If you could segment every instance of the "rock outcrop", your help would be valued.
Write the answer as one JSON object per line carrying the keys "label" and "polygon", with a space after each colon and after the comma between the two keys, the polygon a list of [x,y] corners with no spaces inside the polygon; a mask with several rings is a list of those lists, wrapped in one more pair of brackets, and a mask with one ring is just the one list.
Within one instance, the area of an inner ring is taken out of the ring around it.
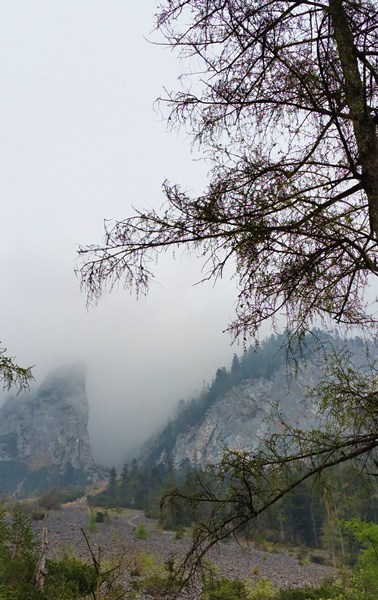
{"label": "rock outcrop", "polygon": [[221,461],[224,449],[251,451],[257,447],[261,439],[268,433],[279,432],[282,428],[280,416],[287,422],[305,429],[311,427],[315,421],[315,407],[306,397],[307,385],[318,376],[313,368],[309,368],[295,379],[287,378],[286,373],[281,369],[270,379],[248,379],[233,387],[229,392],[222,396],[208,409],[200,423],[187,429],[178,435],[171,456],[174,466],[178,468],[187,461],[194,467],[202,468],[209,464],[215,464]]}
{"label": "rock outcrop", "polygon": [[235,355],[230,372],[223,367],[218,370],[212,383],[197,400],[182,401],[178,408],[177,414],[160,433],[152,437],[143,447],[139,459],[142,464],[156,465],[168,463],[179,469],[183,467],[203,469],[209,464],[218,464],[222,458],[225,449],[250,452],[254,450],[267,435],[283,431],[283,423],[303,429],[319,426],[315,401],[308,393],[309,388],[315,388],[322,378],[327,365],[334,362],[334,351],[339,355],[339,360],[351,360],[356,368],[378,358],[378,349],[374,343],[367,343],[360,338],[342,339],[316,330],[316,335],[306,338],[306,344],[295,361],[289,361],[282,340],[273,336],[264,342],[256,351],[251,347],[240,359]]}
{"label": "rock outcrop", "polygon": [[96,476],[96,470],[90,447],[87,427],[88,421],[88,404],[85,388],[85,370],[80,364],[69,368],[59,369],[50,374],[35,393],[26,396],[9,398],[0,411],[0,487],[3,492],[10,492],[21,495],[32,491],[63,484],[78,484],[93,480]]}

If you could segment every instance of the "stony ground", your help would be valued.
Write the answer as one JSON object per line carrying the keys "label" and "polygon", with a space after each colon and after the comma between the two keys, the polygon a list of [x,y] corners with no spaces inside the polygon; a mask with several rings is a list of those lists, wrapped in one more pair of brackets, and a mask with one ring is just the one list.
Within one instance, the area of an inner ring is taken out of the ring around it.
{"label": "stony ground", "polygon": [[[62,510],[49,513],[47,520],[35,523],[38,529],[48,527],[48,557],[59,557],[66,551],[90,563],[90,552],[81,528],[85,531],[92,550],[96,556],[101,547],[101,560],[106,561],[121,557],[125,568],[122,577],[123,584],[129,590],[130,582],[129,573],[138,553],[146,553],[161,557],[164,561],[170,558],[179,559],[185,552],[189,544],[189,539],[176,539],[174,534],[160,530],[154,520],[145,518],[142,512],[127,510],[121,512],[109,511],[109,521],[105,523],[96,523],[96,531],[91,532],[89,527],[90,513],[84,499],[63,507]],[[268,579],[277,586],[292,586],[318,585],[325,577],[334,575],[334,570],[327,566],[312,564],[300,564],[296,556],[287,554],[263,552],[250,545],[242,547],[231,540],[212,552],[209,558],[219,569],[223,577],[255,580],[263,577]],[[147,540],[135,540],[135,529],[139,522],[144,523],[148,533]],[[189,598],[195,600],[198,596],[195,590],[181,594],[180,599]],[[140,598],[145,599],[154,597],[141,593]]]}

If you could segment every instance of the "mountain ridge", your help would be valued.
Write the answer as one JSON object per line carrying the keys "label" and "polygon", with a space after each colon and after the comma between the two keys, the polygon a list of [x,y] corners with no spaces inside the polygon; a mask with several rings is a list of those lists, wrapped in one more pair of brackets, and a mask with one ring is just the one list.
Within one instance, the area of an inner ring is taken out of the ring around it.
{"label": "mountain ridge", "polygon": [[356,362],[366,360],[366,350],[374,357],[378,353],[374,343],[367,343],[358,336],[344,339],[315,329],[292,354],[287,352],[287,334],[274,335],[257,347],[249,347],[240,358],[235,354],[230,369],[219,368],[212,382],[197,399],[179,402],[176,414],[162,430],[144,443],[138,459],[141,464],[157,465],[170,462],[176,471],[185,465],[191,469],[205,469],[206,465],[220,462],[224,448],[239,451],[253,451],[266,433],[277,433],[283,430],[282,421],[304,429],[316,426],[316,406],[313,399],[308,398],[308,388],[315,387],[321,378],[324,365],[325,350],[351,353]]}

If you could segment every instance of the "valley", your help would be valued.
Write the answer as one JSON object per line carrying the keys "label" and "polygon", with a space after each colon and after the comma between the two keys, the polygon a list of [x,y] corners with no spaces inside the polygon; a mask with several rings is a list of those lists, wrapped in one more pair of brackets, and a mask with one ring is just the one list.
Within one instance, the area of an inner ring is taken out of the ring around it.
{"label": "valley", "polygon": [[[145,517],[142,511],[127,509],[106,511],[106,522],[98,522],[94,527],[90,527],[91,509],[87,505],[85,497],[65,505],[59,510],[49,512],[45,521],[38,521],[33,525],[39,532],[46,526],[48,530],[48,557],[58,559],[65,553],[70,553],[85,562],[91,562],[90,553],[80,528],[85,531],[92,549],[96,557],[100,546],[102,560],[108,564],[121,564],[118,576],[123,587],[131,592],[136,586],[138,581],[148,574],[140,567],[140,576],[134,574],[139,571],[136,565],[147,556],[152,557],[149,569],[154,570],[154,560],[160,565],[171,559],[179,560],[189,548],[190,541],[188,535],[178,539],[174,532],[160,529],[157,520]],[[328,566],[310,563],[302,564],[294,553],[277,553],[258,550],[252,543],[239,545],[231,539],[210,552],[208,559],[218,571],[221,577],[245,580],[252,582],[267,578],[277,587],[292,587],[317,586],[324,578],[334,576],[335,570]],[[182,592],[179,598],[200,599],[199,587],[194,586],[189,590]],[[136,528],[142,521],[146,530],[146,539],[136,539]],[[144,600],[161,597],[140,590],[136,597]],[[91,511],[96,515],[96,510]]]}
{"label": "valley", "polygon": [[[322,378],[334,355],[322,353],[329,346],[345,358],[336,363],[337,373],[349,377],[358,369],[359,394],[365,385],[367,398],[375,394],[366,357],[377,358],[377,348],[372,344],[367,348],[359,337],[343,340],[316,330],[289,363],[285,348],[285,336],[273,335],[258,347],[247,348],[239,358],[235,354],[230,368],[220,367],[196,399],[180,400],[169,422],[144,442],[124,464],[105,468],[94,463],[87,427],[90,404],[86,396],[84,371],[79,367],[54,371],[35,393],[23,398],[9,398],[0,414],[0,477],[3,507],[9,521],[3,522],[6,550],[3,568],[9,571],[10,594],[19,584],[12,540],[33,529],[39,542],[47,536],[47,574],[44,594],[35,591],[35,599],[52,600],[57,590],[67,593],[61,600],[85,597],[142,600],[169,598],[178,585],[172,575],[183,559],[188,560],[197,552],[203,559],[204,589],[198,570],[189,588],[180,589],[180,600],[298,600],[304,598],[340,598],[339,587],[343,572],[353,593],[366,593],[366,600],[375,599],[375,548],[378,544],[377,507],[377,479],[372,477],[375,454],[364,470],[358,462],[346,465],[342,454],[320,479],[311,480],[305,473],[309,467],[324,469],[319,460],[333,457],[339,442],[322,411],[322,399],[310,391],[322,388]],[[29,571],[24,570],[25,583],[32,589],[39,548],[32,545],[27,559]],[[301,444],[311,460],[295,458]],[[350,417],[345,415],[344,435],[348,443]],[[295,469],[286,469],[293,457],[297,462]],[[161,499],[170,498],[161,513]],[[285,442],[276,453],[278,440]],[[286,485],[293,487],[280,496]],[[31,525],[22,519],[30,515]],[[354,580],[362,573],[366,580]],[[317,443],[326,449],[319,453]],[[275,493],[278,502],[270,502]]]}

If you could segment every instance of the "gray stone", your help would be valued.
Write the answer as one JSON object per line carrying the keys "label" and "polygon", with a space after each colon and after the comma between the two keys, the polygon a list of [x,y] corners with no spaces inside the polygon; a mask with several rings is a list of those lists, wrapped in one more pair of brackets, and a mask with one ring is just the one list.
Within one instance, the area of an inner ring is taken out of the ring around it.
{"label": "gray stone", "polygon": [[[2,487],[8,488],[3,474],[7,462],[18,466],[24,478],[25,472],[30,479],[30,473],[42,470],[56,479],[58,475],[65,476],[74,473],[81,473],[82,477],[89,480],[95,478],[96,470],[90,447],[87,425],[88,421],[88,402],[85,389],[85,371],[82,365],[76,365],[69,368],[58,369],[51,373],[36,391],[26,396],[10,397],[0,410],[0,474],[2,471]],[[8,487],[19,488],[21,482],[17,482],[17,478],[10,478],[11,483]]]}

